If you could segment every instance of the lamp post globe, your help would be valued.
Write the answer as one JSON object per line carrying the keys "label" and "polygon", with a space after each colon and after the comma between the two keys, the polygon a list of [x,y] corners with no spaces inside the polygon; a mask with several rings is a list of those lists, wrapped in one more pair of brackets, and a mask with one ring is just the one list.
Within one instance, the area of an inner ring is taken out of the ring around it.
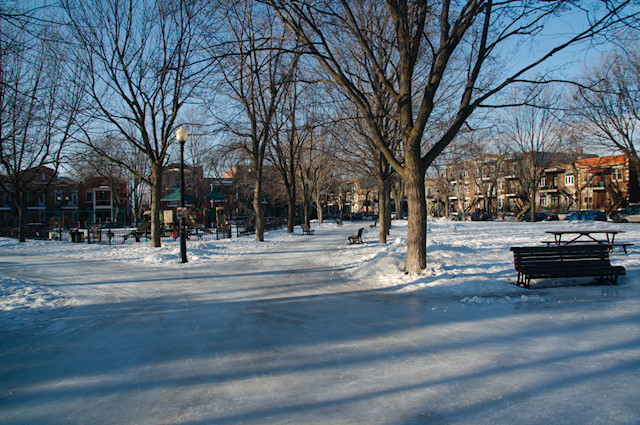
{"label": "lamp post globe", "polygon": [[187,130],[181,125],[176,131],[176,138],[180,146],[180,213],[179,217],[180,249],[180,263],[187,263],[186,244],[185,218],[184,216],[186,212],[185,207],[185,198],[184,175],[184,145],[188,136]]}

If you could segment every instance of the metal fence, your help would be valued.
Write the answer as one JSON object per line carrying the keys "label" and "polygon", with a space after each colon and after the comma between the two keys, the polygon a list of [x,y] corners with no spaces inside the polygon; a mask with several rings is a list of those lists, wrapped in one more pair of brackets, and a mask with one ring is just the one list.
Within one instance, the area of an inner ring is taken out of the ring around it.
{"label": "metal fence", "polygon": [[[58,229],[30,234],[27,237],[35,239],[68,241],[77,243],[100,244],[115,245],[148,242],[151,238],[149,230],[140,231],[135,228],[84,228]],[[187,227],[187,240],[217,240],[254,234],[256,227],[252,224],[239,223],[208,229]],[[280,229],[286,225],[286,220],[281,218],[266,218],[265,223],[265,231]],[[176,231],[163,233],[160,240],[167,241],[174,241],[179,239],[179,233]],[[8,237],[16,237],[12,234],[7,234]]]}

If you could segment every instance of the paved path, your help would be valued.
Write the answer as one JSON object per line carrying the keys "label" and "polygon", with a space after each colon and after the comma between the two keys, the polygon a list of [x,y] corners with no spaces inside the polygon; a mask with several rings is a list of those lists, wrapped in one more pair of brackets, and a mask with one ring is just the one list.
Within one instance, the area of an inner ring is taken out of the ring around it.
{"label": "paved path", "polygon": [[358,424],[504,423],[633,424],[640,419],[640,341],[638,300],[614,297],[577,303],[480,306],[464,306],[456,300],[425,300],[415,296],[389,293],[350,282],[331,263],[335,255],[345,255],[344,242],[352,229],[346,228],[304,238],[268,253],[242,256],[222,265],[169,268],[80,261],[42,256],[2,256],[0,274],[41,281],[64,290],[78,300],[78,305],[54,316],[41,327],[3,334],[0,338],[0,424]]}

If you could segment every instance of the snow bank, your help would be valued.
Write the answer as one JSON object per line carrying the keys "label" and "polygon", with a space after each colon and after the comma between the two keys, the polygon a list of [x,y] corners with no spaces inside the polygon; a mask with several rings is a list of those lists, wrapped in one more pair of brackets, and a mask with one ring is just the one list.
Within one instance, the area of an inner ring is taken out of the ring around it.
{"label": "snow bank", "polygon": [[[640,226],[605,222],[584,222],[566,221],[543,223],[503,222],[454,222],[444,219],[431,219],[428,224],[427,247],[427,268],[423,273],[411,276],[401,273],[405,263],[407,226],[407,221],[394,221],[388,244],[377,244],[378,236],[377,230],[367,232],[364,237],[365,245],[348,247],[355,259],[354,264],[344,264],[345,269],[355,279],[368,282],[382,288],[388,288],[403,292],[418,293],[430,296],[458,297],[462,303],[529,302],[538,300],[529,296],[519,296],[525,290],[509,283],[517,279],[513,264],[513,256],[509,249],[513,246],[540,246],[541,240],[550,239],[544,232],[550,230],[619,230],[624,232],[617,235],[616,241],[633,243],[640,239]],[[640,276],[640,259],[637,253],[639,248],[635,246],[629,249],[629,255],[615,250],[610,258],[613,264],[625,266],[628,274],[619,279],[619,284],[635,284]]]}
{"label": "snow bank", "polygon": [[41,322],[51,324],[52,315],[59,315],[73,302],[64,293],[55,289],[32,282],[26,282],[14,278],[0,277],[0,318],[3,325],[3,331],[14,331],[28,325],[37,325]]}

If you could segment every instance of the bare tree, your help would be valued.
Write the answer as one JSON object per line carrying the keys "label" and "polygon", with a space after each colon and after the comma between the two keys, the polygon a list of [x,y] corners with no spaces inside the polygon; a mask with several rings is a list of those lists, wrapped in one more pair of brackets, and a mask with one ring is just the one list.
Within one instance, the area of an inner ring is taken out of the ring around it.
{"label": "bare tree", "polygon": [[[378,195],[380,229],[379,230],[379,243],[386,243],[391,223],[391,193],[393,181],[396,173],[377,146],[371,134],[370,127],[352,104],[342,109],[344,117],[337,126],[338,131],[341,135],[341,149],[347,154],[345,159],[350,165],[351,169],[356,170],[361,174],[370,177],[376,182]],[[388,147],[392,150],[398,151],[400,142],[400,135],[397,121],[390,118],[388,114],[382,111],[377,114],[378,124]],[[379,102],[376,108],[385,108]]]}
{"label": "bare tree", "polygon": [[[477,107],[488,106],[487,101],[510,85],[531,78],[528,72],[568,46],[590,38],[621,20],[630,1],[602,1],[599,8],[586,9],[574,2],[558,1],[536,2],[476,0],[431,2],[425,1],[364,1],[360,2],[336,1],[293,2],[282,0],[263,0],[273,7],[323,68],[328,79],[339,86],[347,97],[356,105],[369,124],[377,146],[405,183],[409,212],[407,259],[406,270],[411,273],[419,272],[426,267],[426,213],[424,178],[427,168],[455,137],[464,123]],[[367,67],[375,72],[380,82],[375,91],[388,94],[395,104],[391,114],[399,121],[403,149],[398,156],[386,146],[377,120],[372,98],[357,85],[364,64],[353,60],[352,50],[362,51],[367,59]],[[564,12],[583,12],[588,14],[589,26],[574,34],[559,39],[558,44],[527,61],[511,52],[518,40],[534,41],[545,21]],[[374,37],[369,33],[373,23],[389,15],[392,19],[381,35]],[[378,53],[382,47],[392,59],[389,66],[382,66]]]}
{"label": "bare tree", "polygon": [[530,105],[511,108],[503,119],[505,136],[510,143],[513,150],[512,160],[519,165],[513,169],[524,192],[529,208],[530,220],[535,222],[536,200],[539,186],[545,170],[552,162],[560,159],[559,152],[562,140],[560,128],[560,121],[557,116],[558,97],[547,91],[535,95]]}
{"label": "bare tree", "polygon": [[[160,202],[162,195],[162,177],[170,149],[174,142],[180,111],[211,71],[212,61],[199,56],[196,18],[203,6],[197,1],[125,0],[102,1],[98,0],[61,0],[62,5],[68,16],[75,36],[75,45],[81,55],[81,64],[90,74],[90,82],[83,86],[87,102],[84,106],[86,114],[93,119],[91,126],[85,128],[84,142],[93,147],[96,152],[128,168],[151,187],[151,245],[161,247]],[[130,162],[121,160],[100,149],[99,142],[106,134],[125,140],[133,150],[144,153],[149,164],[149,174],[138,175],[139,170],[132,167]]]}
{"label": "bare tree", "polygon": [[[131,223],[142,217],[142,201],[141,190],[144,182],[136,176],[148,174],[148,165],[142,152],[135,150],[130,150],[128,145],[120,140],[116,140],[110,137],[106,137],[102,140],[94,140],[94,145],[107,154],[109,158],[118,158],[115,162],[102,155],[97,155],[94,148],[89,146],[84,146],[84,149],[76,149],[73,155],[67,162],[72,168],[80,180],[86,180],[98,176],[103,178],[112,189],[115,203],[117,208],[129,207]],[[130,167],[123,167],[121,163],[128,163]],[[130,172],[131,168],[136,169],[136,173]]]}
{"label": "bare tree", "polygon": [[275,20],[270,9],[250,1],[231,1],[227,6],[225,39],[212,46],[213,53],[222,57],[220,68],[225,82],[223,90],[228,97],[238,107],[229,110],[223,121],[224,128],[234,136],[230,140],[234,148],[243,150],[251,160],[251,169],[253,176],[253,207],[255,214],[255,241],[264,241],[263,172],[266,148],[271,142],[278,122],[275,118],[294,78],[298,55],[287,50],[291,49],[291,44],[285,37],[286,29]]}
{"label": "bare tree", "polygon": [[[316,119],[310,118],[305,135],[300,157],[297,166],[299,177],[300,195],[302,203],[303,222],[308,225],[310,222],[310,213],[312,206],[315,206],[317,216],[320,223],[322,223],[323,209],[323,197],[330,186],[331,182],[331,175],[333,170],[331,164],[336,159],[331,153],[334,144],[334,140],[327,131],[325,127],[315,124]],[[311,113],[311,117],[317,116]]]}
{"label": "bare tree", "polygon": [[0,6],[0,100],[0,168],[4,176],[0,180],[0,186],[10,197],[18,213],[18,240],[25,242],[29,194],[38,195],[46,189],[46,185],[36,186],[32,182],[47,166],[54,171],[48,174],[46,184],[55,178],[66,146],[73,136],[81,94],[67,82],[83,79],[74,61],[65,67],[61,35],[51,21],[43,18],[53,16],[50,8],[23,10],[17,7],[9,9],[3,2]]}
{"label": "bare tree", "polygon": [[303,118],[299,118],[302,114],[301,102],[304,102],[303,86],[294,81],[291,85],[281,112],[274,119],[276,130],[273,135],[272,143],[267,152],[270,161],[277,169],[282,179],[287,200],[287,233],[293,233],[295,223],[297,194],[298,166],[303,145],[308,128]]}
{"label": "bare tree", "polygon": [[600,64],[587,75],[584,84],[575,90],[573,112],[576,117],[576,130],[597,146],[620,152],[627,156],[640,184],[640,159],[638,151],[638,146],[640,134],[640,50],[636,48],[624,50],[620,49],[613,54],[603,58]]}

